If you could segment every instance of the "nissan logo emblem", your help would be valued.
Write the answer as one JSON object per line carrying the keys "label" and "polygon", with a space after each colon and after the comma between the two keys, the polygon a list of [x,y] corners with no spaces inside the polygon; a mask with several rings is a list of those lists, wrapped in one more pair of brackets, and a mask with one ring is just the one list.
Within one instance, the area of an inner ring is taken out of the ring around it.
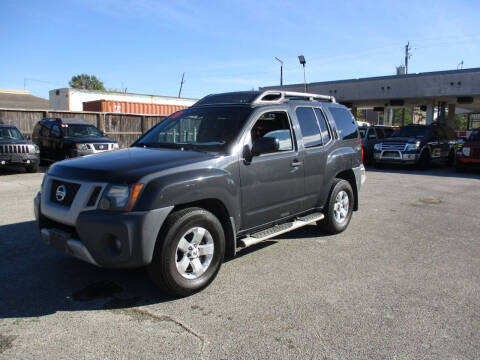
{"label": "nissan logo emblem", "polygon": [[66,187],[63,185],[61,185],[57,187],[55,195],[56,199],[58,202],[62,202],[65,198],[67,194]]}
{"label": "nissan logo emblem", "polygon": [[99,149],[101,150],[105,148],[104,147],[103,145],[99,145]]}

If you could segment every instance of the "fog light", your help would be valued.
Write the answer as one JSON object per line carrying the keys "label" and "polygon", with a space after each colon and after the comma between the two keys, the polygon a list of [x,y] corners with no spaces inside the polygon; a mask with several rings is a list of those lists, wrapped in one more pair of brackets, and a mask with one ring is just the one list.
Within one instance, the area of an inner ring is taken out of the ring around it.
{"label": "fog light", "polygon": [[1,161],[1,165],[5,165],[7,163],[5,161]]}
{"label": "fog light", "polygon": [[119,252],[121,252],[122,248],[122,242],[118,239],[116,239],[114,243],[115,247],[115,250]]}

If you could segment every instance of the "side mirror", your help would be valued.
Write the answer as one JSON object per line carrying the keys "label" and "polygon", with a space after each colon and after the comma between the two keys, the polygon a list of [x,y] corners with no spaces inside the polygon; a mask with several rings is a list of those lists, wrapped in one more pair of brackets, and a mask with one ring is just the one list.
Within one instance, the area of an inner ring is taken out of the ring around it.
{"label": "side mirror", "polygon": [[257,140],[253,145],[251,152],[253,156],[257,156],[262,154],[276,152],[279,150],[279,141],[277,138],[269,137],[262,137]]}
{"label": "side mirror", "polygon": [[30,135],[26,135],[25,139],[26,137],[26,140],[31,140],[31,139]]}
{"label": "side mirror", "polygon": [[105,137],[108,135],[106,133],[102,131],[102,136]]}
{"label": "side mirror", "polygon": [[245,162],[250,163],[253,157],[252,153],[250,149],[249,145],[245,145],[243,148],[243,157],[245,161]]}

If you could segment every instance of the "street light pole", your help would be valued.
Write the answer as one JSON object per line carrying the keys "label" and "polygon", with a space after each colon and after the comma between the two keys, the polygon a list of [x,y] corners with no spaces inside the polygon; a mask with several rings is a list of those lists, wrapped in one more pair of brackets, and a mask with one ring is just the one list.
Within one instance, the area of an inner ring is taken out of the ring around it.
{"label": "street light pole", "polygon": [[298,56],[300,64],[303,66],[304,78],[304,91],[307,92],[307,86],[306,82],[305,67],[306,61],[304,56],[303,55],[299,55],[301,56]]}
{"label": "street light pole", "polygon": [[283,84],[283,64],[284,64],[282,60],[281,60],[277,57],[275,57],[276,60],[280,62],[281,65],[280,70],[280,85],[282,88]]}

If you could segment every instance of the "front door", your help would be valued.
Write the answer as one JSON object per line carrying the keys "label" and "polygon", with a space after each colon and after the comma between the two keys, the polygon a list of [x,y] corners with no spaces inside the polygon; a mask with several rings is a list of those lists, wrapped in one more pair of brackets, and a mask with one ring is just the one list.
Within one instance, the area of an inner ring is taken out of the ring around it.
{"label": "front door", "polygon": [[250,148],[260,137],[273,137],[278,139],[279,149],[274,152],[252,157],[251,161],[240,160],[240,174],[242,194],[242,230],[248,229],[271,222],[298,212],[302,209],[302,205],[304,193],[304,168],[293,133],[291,123],[287,111],[271,111],[260,114],[250,129],[244,144]]}

